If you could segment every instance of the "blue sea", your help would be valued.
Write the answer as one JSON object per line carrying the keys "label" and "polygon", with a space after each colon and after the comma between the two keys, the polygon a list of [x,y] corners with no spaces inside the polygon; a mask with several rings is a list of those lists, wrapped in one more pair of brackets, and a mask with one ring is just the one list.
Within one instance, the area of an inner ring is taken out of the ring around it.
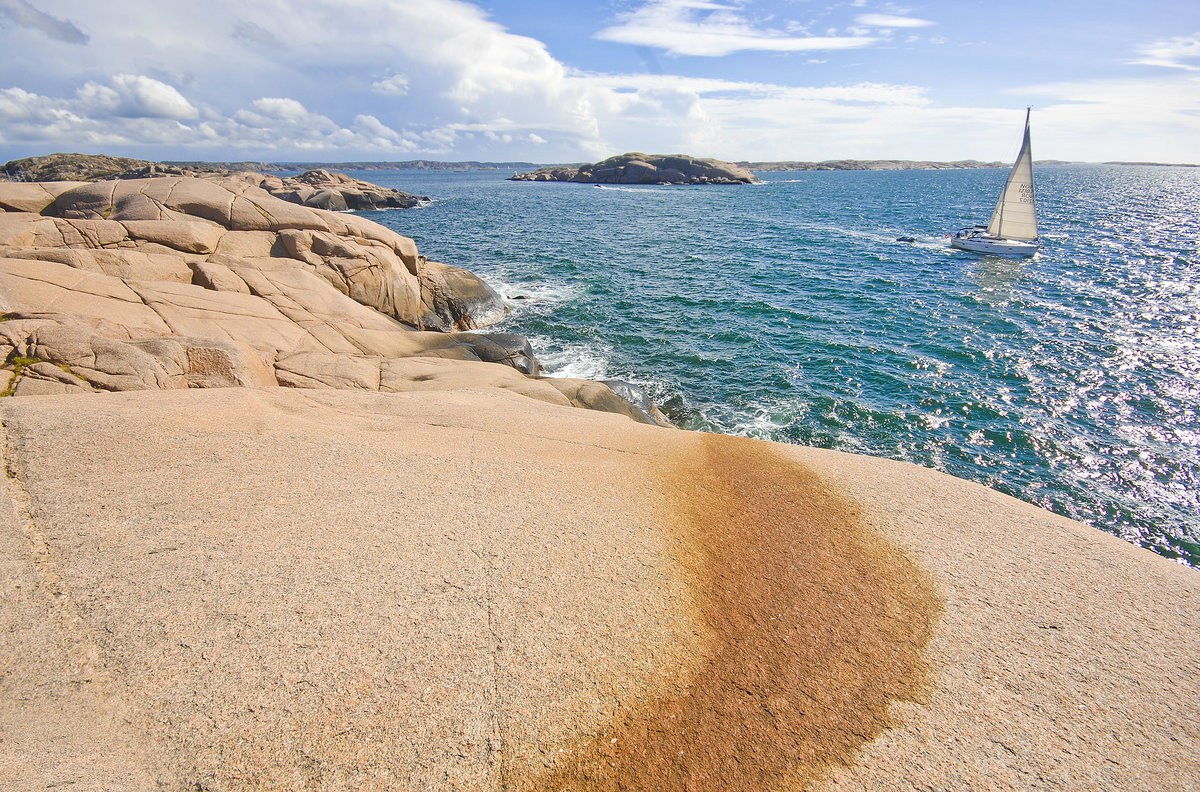
{"label": "blue sea", "polygon": [[990,257],[948,249],[944,232],[987,220],[1005,176],[1005,170],[790,172],[761,174],[764,185],[734,187],[617,187],[505,181],[508,172],[372,171],[352,175],[435,199],[425,208],[364,214],[417,241],[428,258],[471,269],[512,302],[512,314],[498,329],[526,334],[547,369],[554,375],[625,379],[642,386],[680,427],[819,446],[917,463],[980,483],[1115,534],[1196,567],[1200,559],[1200,168],[1062,165],[1034,168],[1043,249],[1030,260]]}

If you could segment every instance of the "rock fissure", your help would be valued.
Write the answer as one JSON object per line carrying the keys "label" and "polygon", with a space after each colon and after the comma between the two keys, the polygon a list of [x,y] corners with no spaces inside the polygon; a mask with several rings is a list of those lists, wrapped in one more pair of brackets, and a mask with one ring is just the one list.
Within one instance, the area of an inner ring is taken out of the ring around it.
{"label": "rock fissure", "polygon": [[122,281],[129,289],[133,293],[138,297],[142,304],[155,314],[170,330],[173,334],[179,332],[161,311],[143,294],[132,284],[126,281]]}
{"label": "rock fissure", "polygon": [[66,652],[74,681],[82,689],[88,689],[97,701],[103,702],[106,709],[122,699],[115,695],[117,685],[105,674],[102,652],[89,633],[91,629],[71,594],[70,586],[55,553],[53,543],[38,526],[34,502],[25,485],[11,426],[6,418],[0,416],[0,453],[3,457],[7,494],[20,531],[27,542],[33,567],[37,576],[37,584],[50,598],[55,621],[68,644]]}

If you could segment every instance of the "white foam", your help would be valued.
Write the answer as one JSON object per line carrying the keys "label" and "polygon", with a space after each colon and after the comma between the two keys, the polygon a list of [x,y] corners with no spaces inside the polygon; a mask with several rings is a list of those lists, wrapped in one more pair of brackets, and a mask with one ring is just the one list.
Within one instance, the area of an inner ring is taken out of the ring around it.
{"label": "white foam", "polygon": [[575,342],[561,343],[542,337],[534,336],[529,339],[538,360],[544,367],[546,376],[565,378],[575,378],[597,380],[611,378],[609,371],[609,356],[596,345]]}
{"label": "white foam", "polygon": [[[495,269],[480,276],[490,287],[506,301],[510,308],[517,309],[524,307],[557,305],[574,301],[579,295],[581,291],[579,286],[554,280],[545,279],[532,282],[524,282],[512,272]],[[478,274],[484,268],[476,267],[472,271]]]}

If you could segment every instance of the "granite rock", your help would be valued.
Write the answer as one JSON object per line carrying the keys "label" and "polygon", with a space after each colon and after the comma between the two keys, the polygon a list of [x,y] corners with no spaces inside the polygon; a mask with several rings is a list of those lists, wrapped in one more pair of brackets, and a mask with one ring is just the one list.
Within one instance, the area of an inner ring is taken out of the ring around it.
{"label": "granite rock", "polygon": [[411,240],[363,218],[286,202],[272,196],[244,174],[219,178],[167,177],[70,184],[0,183],[0,303],[0,346],[5,352],[3,393],[10,395],[157,389],[284,386],[397,392],[423,389],[498,388],[552,404],[606,410],[651,423],[655,420],[603,385],[580,380],[544,380],[527,340],[517,335],[461,332],[486,326],[504,316],[507,306],[482,280],[465,270],[425,259]]}

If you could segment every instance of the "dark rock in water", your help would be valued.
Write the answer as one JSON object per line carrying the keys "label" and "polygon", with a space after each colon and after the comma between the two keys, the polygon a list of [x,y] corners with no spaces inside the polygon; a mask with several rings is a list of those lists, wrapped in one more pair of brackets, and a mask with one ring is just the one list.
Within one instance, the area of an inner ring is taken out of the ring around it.
{"label": "dark rock in water", "polygon": [[483,361],[506,364],[526,374],[537,375],[542,369],[536,358],[530,343],[525,336],[513,333],[460,333],[458,338],[467,342],[477,356]]}
{"label": "dark rock in water", "polygon": [[670,422],[649,397],[642,388],[624,380],[612,379],[600,381],[619,396],[629,402],[632,407],[639,413],[645,415],[644,419],[639,415],[639,419],[646,423],[651,423],[663,426],[671,426]]}
{"label": "dark rock in water", "polygon": [[713,159],[701,159],[685,155],[649,155],[638,153],[628,153],[610,158],[597,163],[574,166],[550,166],[526,173],[516,174],[508,179],[518,181],[551,181],[604,184],[752,184],[760,181],[752,172],[733,164]]}
{"label": "dark rock in water", "polygon": [[913,237],[906,236],[898,237],[896,241],[903,242],[914,242],[917,240]]}
{"label": "dark rock in water", "polygon": [[509,310],[500,296],[478,277],[466,270],[437,262],[422,260],[417,276],[422,286],[421,290],[423,314],[420,324],[422,329],[446,331],[459,330],[469,330],[491,324],[503,317]]}

